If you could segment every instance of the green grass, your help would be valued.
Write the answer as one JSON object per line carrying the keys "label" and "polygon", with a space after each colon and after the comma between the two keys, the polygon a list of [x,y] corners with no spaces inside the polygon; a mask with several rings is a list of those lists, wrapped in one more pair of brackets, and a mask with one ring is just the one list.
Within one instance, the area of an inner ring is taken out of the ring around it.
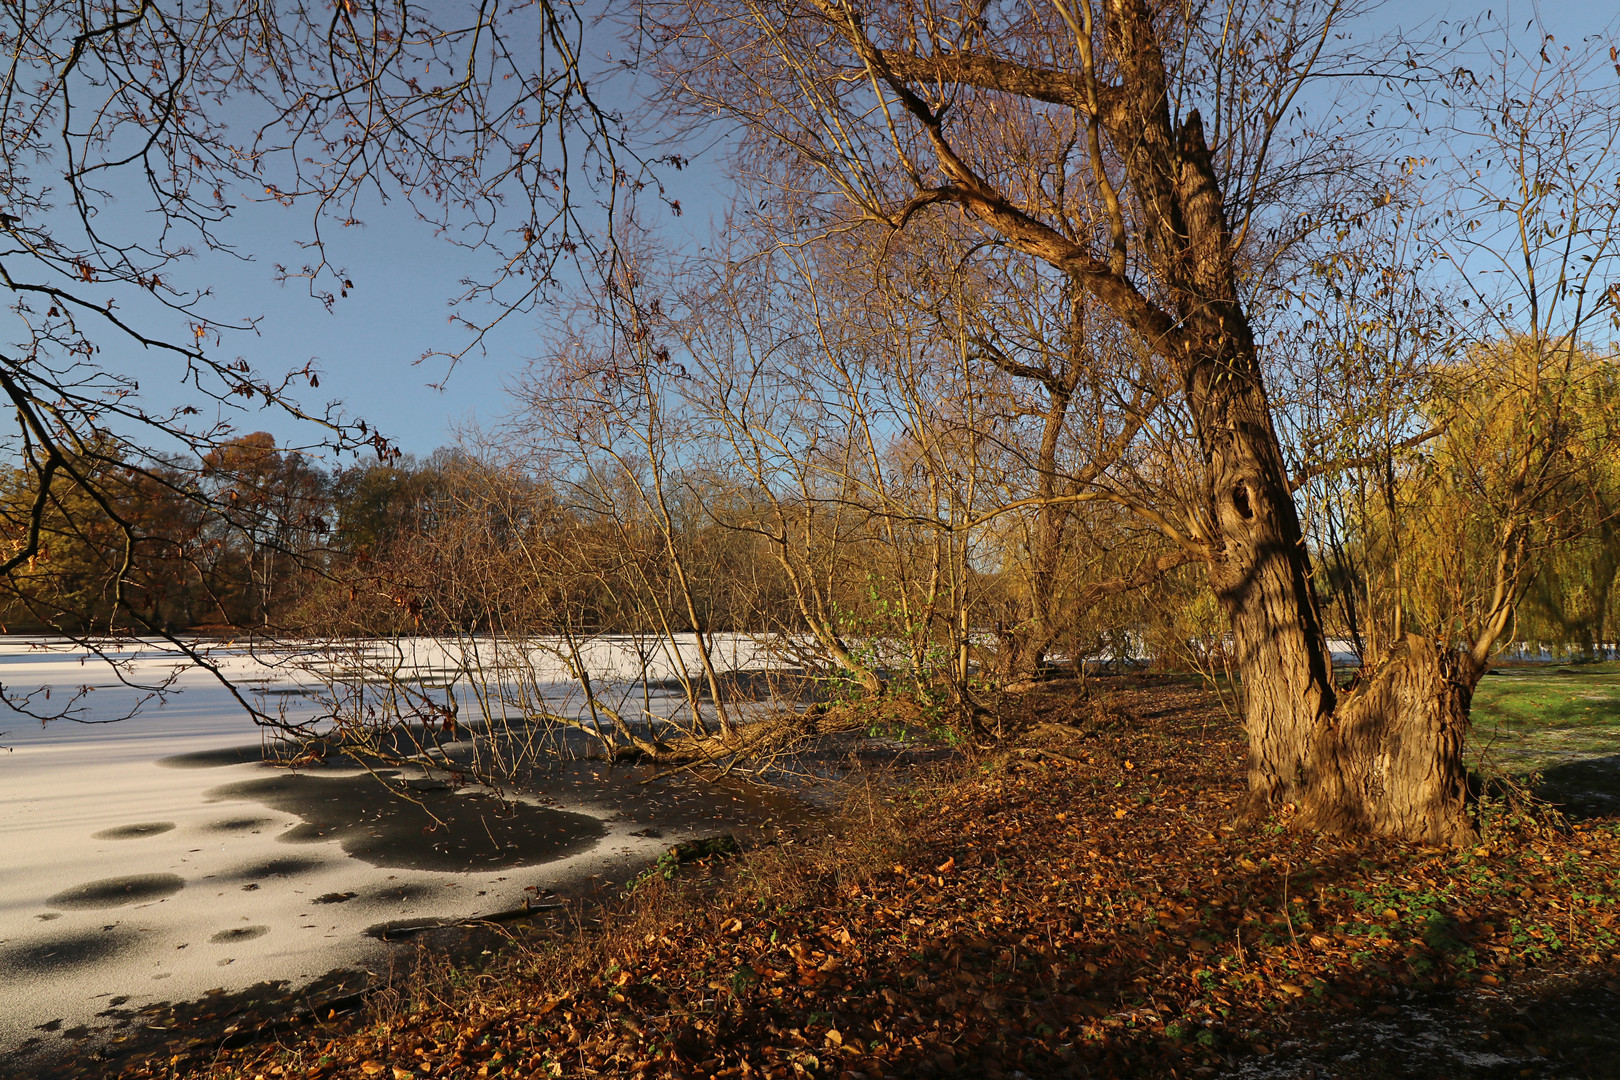
{"label": "green grass", "polygon": [[1477,752],[1514,772],[1527,772],[1582,758],[1620,754],[1620,664],[1611,663],[1558,667],[1503,667],[1482,679],[1473,698],[1474,744]]}
{"label": "green grass", "polygon": [[1542,779],[1538,794],[1576,809],[1613,811],[1620,808],[1620,663],[1499,668],[1482,679],[1474,694],[1472,715],[1474,728],[1469,740],[1469,765],[1484,774],[1520,777],[1538,773]]}

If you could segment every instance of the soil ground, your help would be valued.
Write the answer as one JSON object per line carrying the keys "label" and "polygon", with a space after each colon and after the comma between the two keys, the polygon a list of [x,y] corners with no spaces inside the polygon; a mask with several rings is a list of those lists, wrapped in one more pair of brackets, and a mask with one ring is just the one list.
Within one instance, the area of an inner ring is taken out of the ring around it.
{"label": "soil ground", "polygon": [[841,817],[735,858],[666,863],[615,899],[573,912],[569,930],[514,935],[512,948],[480,965],[426,960],[417,975],[349,1017],[318,1018],[230,1047],[200,1044],[132,1068],[126,1077],[837,1077],[841,1080],[895,1076],[1595,1077],[1620,1075],[1620,828],[1598,800],[1566,818],[1524,801],[1489,796],[1479,805],[1480,843],[1461,851],[1311,835],[1280,819],[1237,821],[1245,753],[1237,727],[1217,698],[1192,683],[1138,678],[1097,681],[1083,698],[1072,685],[1050,684],[1004,704],[1001,744],[917,774],[865,777],[853,786]]}

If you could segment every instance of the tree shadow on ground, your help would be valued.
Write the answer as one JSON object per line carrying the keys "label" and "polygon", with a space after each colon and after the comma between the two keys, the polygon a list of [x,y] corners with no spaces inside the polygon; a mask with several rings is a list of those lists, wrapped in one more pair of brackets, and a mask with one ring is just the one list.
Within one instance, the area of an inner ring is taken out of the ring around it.
{"label": "tree shadow on ground", "polygon": [[1453,1080],[1505,1080],[1510,1077],[1607,1079],[1620,1073],[1620,985],[1598,970],[1549,978],[1506,995],[1438,991],[1395,996],[1364,1013],[1346,1016],[1313,1016],[1297,1018],[1272,1052],[1238,1062],[1214,1074],[1251,1080],[1286,1080],[1333,1077],[1337,1080],[1421,1080],[1443,1077]]}
{"label": "tree shadow on ground", "polygon": [[1570,761],[1545,769],[1533,790],[1535,796],[1554,805],[1568,817],[1578,819],[1605,818],[1620,816],[1620,753],[1608,756]]}

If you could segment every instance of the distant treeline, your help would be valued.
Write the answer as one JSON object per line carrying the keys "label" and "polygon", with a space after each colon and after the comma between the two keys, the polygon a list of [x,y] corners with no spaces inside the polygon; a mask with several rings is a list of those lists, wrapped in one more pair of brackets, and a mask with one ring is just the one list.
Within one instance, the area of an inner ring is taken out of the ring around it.
{"label": "distant treeline", "polygon": [[[257,433],[240,437],[197,461],[128,462],[94,447],[71,465],[92,478],[111,512],[91,513],[75,485],[54,485],[45,493],[40,550],[0,595],[0,622],[8,633],[258,630],[277,634],[514,633],[571,635],[770,631],[803,637],[823,662],[859,671],[945,665],[962,659],[943,646],[968,630],[975,642],[974,666],[1019,652],[1029,592],[1015,551],[985,553],[943,575],[938,531],[901,527],[843,499],[767,496],[697,470],[664,477],[655,499],[647,476],[585,471],[560,484],[507,460],[497,463],[460,449],[329,470]],[[1154,599],[1089,600],[1085,622],[1077,608],[1039,651],[1075,655],[1139,649],[1147,611],[1195,605],[1199,577],[1170,575],[1152,586]],[[1129,516],[1103,509],[1088,516],[1088,534],[1065,553],[1071,580],[1107,564],[1136,565],[1145,549]],[[13,468],[0,480],[0,511],[11,537],[21,538],[41,497],[34,469]],[[1046,599],[1051,609],[1080,602],[1062,590]],[[1189,633],[1173,618],[1157,636]]]}
{"label": "distant treeline", "polygon": [[646,590],[675,589],[661,530],[564,501],[548,484],[453,449],[327,471],[304,454],[280,449],[268,433],[251,433],[196,461],[129,462],[94,448],[70,464],[91,479],[111,513],[94,513],[76,487],[55,483],[42,497],[35,470],[13,467],[0,476],[0,512],[10,544],[20,548],[36,504],[44,501],[39,552],[0,595],[0,627],[10,633],[266,629],[273,632],[358,634],[476,632],[553,628],[581,633],[691,631],[695,618],[706,629],[744,629],[792,617],[787,586],[746,539],[701,521],[695,504],[679,535],[696,604],[645,598]]}
{"label": "distant treeline", "polygon": [[282,616],[308,586],[310,572],[343,542],[337,523],[344,510],[346,473],[329,474],[297,454],[280,451],[269,433],[254,433],[229,441],[196,460],[172,457],[135,461],[115,444],[89,443],[46,468],[18,465],[0,474],[0,512],[10,548],[22,552],[32,529],[39,531],[37,551],[5,581],[0,601],[0,621],[8,632],[77,632],[263,626]]}
{"label": "distant treeline", "polygon": [[[857,477],[770,490],[735,472],[644,455],[504,446],[448,450],[331,470],[257,432],[221,445],[200,459],[133,463],[94,445],[64,465],[94,481],[39,489],[37,468],[11,468],[0,479],[0,509],[9,543],[19,548],[41,502],[39,551],[0,594],[0,622],[8,632],[242,631],[341,636],[407,633],[548,634],[570,639],[605,633],[777,632],[806,646],[804,658],[873,685],[895,673],[997,671],[1012,677],[1076,658],[1151,654],[1161,665],[1220,669],[1231,665],[1231,639],[1203,572],[1117,505],[1101,500],[1000,515],[973,530],[944,531],[891,492],[878,501]],[[1381,470],[1345,470],[1314,487],[1310,529],[1328,630],[1373,656],[1401,625],[1374,625],[1367,612],[1392,609],[1406,625],[1441,625],[1479,602],[1494,537],[1472,523],[1503,467],[1497,447],[1512,440],[1504,395],[1474,392],[1449,405],[1447,429]],[[1613,364],[1588,366],[1568,426],[1559,527],[1533,556],[1539,568],[1518,604],[1513,639],[1601,657],[1620,634],[1620,465],[1606,451],[1619,409]],[[1512,349],[1497,349],[1490,364],[1512,366]],[[89,507],[84,490],[96,490],[107,506]]]}

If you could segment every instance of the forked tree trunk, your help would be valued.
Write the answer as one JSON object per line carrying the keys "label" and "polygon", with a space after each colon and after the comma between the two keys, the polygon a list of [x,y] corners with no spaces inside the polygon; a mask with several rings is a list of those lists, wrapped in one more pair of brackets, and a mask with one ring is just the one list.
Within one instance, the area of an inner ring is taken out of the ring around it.
{"label": "forked tree trunk", "polygon": [[1331,659],[1320,622],[1302,532],[1257,374],[1251,379],[1191,380],[1207,461],[1211,507],[1223,549],[1210,567],[1210,581],[1232,624],[1243,682],[1245,728],[1249,739],[1250,811],[1293,803],[1303,824],[1336,833],[1397,836],[1437,844],[1463,843],[1474,834],[1466,810],[1466,774],[1462,754],[1472,692],[1480,673],[1469,656],[1412,635],[1372,678],[1344,697],[1336,694],[1331,681]]}
{"label": "forked tree trunk", "polygon": [[1305,823],[1336,833],[1374,832],[1444,845],[1466,842],[1475,835],[1466,811],[1466,777],[1462,753],[1472,695],[1479,673],[1469,656],[1440,648],[1428,639],[1409,634],[1400,653],[1352,695],[1343,699],[1328,725],[1318,732],[1307,763]]}
{"label": "forked tree trunk", "polygon": [[1209,580],[1231,621],[1243,683],[1245,727],[1249,738],[1250,809],[1294,803],[1305,822],[1328,830],[1452,842],[1468,833],[1462,748],[1475,672],[1471,661],[1415,639],[1358,694],[1338,699],[1305,542],[1270,410],[1252,330],[1231,276],[1229,235],[1201,124],[1192,113],[1178,131],[1180,175],[1175,198],[1185,227],[1187,279],[1204,303],[1187,306],[1182,369],[1205,460],[1207,512],[1216,542]]}

